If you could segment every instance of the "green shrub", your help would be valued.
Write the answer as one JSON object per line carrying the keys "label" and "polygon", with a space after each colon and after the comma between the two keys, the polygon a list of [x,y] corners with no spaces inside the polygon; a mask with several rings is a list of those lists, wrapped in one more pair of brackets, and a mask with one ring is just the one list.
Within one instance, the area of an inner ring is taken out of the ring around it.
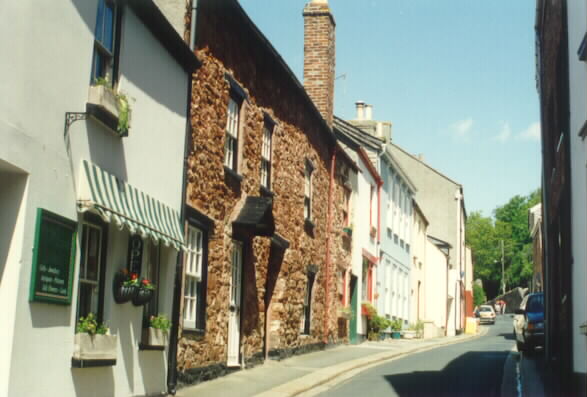
{"label": "green shrub", "polygon": [[109,329],[104,323],[98,323],[93,313],[89,313],[86,318],[81,316],[76,326],[76,333],[87,333],[91,335],[95,335],[98,334],[102,335],[108,333]]}
{"label": "green shrub", "polygon": [[474,283],[473,286],[473,292],[474,306],[479,306],[486,302],[487,300],[485,293],[482,287],[476,283]]}

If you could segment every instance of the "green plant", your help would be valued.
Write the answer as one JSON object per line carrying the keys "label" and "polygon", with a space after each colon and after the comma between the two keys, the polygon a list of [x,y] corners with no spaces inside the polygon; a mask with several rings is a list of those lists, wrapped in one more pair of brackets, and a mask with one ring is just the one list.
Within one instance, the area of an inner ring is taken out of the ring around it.
{"label": "green plant", "polygon": [[81,317],[77,323],[76,328],[76,333],[87,333],[91,335],[95,335],[98,334],[103,335],[108,333],[109,329],[104,323],[98,323],[93,313],[89,313],[86,317]]}
{"label": "green plant", "polygon": [[403,324],[401,319],[395,319],[390,322],[390,326],[393,332],[394,331],[401,331],[403,327]]}
{"label": "green plant", "polygon": [[376,308],[368,302],[363,302],[362,307],[363,311],[367,317],[367,334],[369,340],[378,340],[380,332],[386,329],[390,326],[391,322],[387,318],[378,315]]}
{"label": "green plant", "polygon": [[420,336],[422,335],[424,328],[424,322],[420,320],[416,321],[418,322],[412,324],[409,326],[409,330],[414,331],[416,331],[417,335]]}
{"label": "green plant", "polygon": [[129,273],[127,269],[123,268],[119,272],[121,276],[123,286],[134,286],[139,287],[140,281],[137,273]]}
{"label": "green plant", "polygon": [[363,302],[362,305],[362,314],[369,318],[377,314],[377,312],[374,306],[369,302]]}
{"label": "green plant", "polygon": [[126,134],[130,127],[130,110],[129,97],[122,92],[117,92],[112,86],[108,73],[105,77],[98,77],[94,79],[94,86],[102,86],[109,90],[116,98],[116,104],[119,115],[118,119],[117,132],[120,134]]}
{"label": "green plant", "polygon": [[164,315],[150,316],[150,327],[157,329],[159,329],[164,332],[168,332],[171,327],[171,323],[169,319]]}

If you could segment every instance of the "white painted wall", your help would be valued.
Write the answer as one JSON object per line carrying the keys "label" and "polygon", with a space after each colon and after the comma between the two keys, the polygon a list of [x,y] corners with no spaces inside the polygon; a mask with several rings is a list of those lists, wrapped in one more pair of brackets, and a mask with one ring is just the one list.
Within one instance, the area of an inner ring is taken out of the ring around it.
{"label": "white painted wall", "polygon": [[587,200],[587,181],[586,160],[587,142],[577,135],[587,119],[587,64],[578,59],[577,52],[587,29],[587,7],[584,1],[567,1],[569,55],[570,129],[571,192],[572,246],[572,299],[573,365],[573,371],[581,373],[587,373],[587,338],[579,332],[579,325],[587,321],[587,294],[585,286],[587,285],[587,211],[585,204]]}
{"label": "white painted wall", "polygon": [[[133,395],[159,392],[165,389],[166,352],[139,352],[137,346],[141,323],[141,310],[129,304],[113,305],[110,285],[113,273],[126,262],[126,232],[119,232],[111,227],[105,294],[105,317],[114,334],[119,336],[119,360],[117,366],[89,369],[71,369],[76,304],[65,306],[28,302],[36,209],[41,207],[73,220],[78,220],[74,188],[81,158],[89,160],[179,211],[181,196],[181,179],[188,77],[128,8],[125,17],[120,67],[121,71],[120,88],[133,98],[130,137],[120,139],[93,121],[78,121],[70,127],[71,157],[63,137],[65,111],[85,111],[89,85],[97,2],[82,0],[62,2],[45,2],[22,0],[5,4],[0,15],[0,34],[11,39],[0,41],[0,51],[11,56],[0,62],[0,86],[5,95],[0,96],[0,162],[10,164],[28,175],[26,189],[0,285],[1,317],[13,320],[14,328],[2,326],[0,348],[3,353],[0,359],[0,395],[19,396],[62,396],[91,395],[96,396]],[[162,285],[169,285],[161,291],[160,311],[170,313],[173,264],[177,255],[173,249],[165,249],[162,258]],[[77,296],[77,282],[72,292]]]}
{"label": "white painted wall", "polygon": [[[357,158],[360,171],[357,177],[357,190],[355,206],[355,212],[353,228],[352,271],[357,276],[358,312],[360,314],[360,306],[363,301],[363,290],[362,286],[363,282],[362,273],[363,253],[363,249],[367,250],[373,256],[378,257],[378,251],[377,238],[374,239],[370,237],[370,193],[372,186],[375,190],[375,200],[377,200],[377,185],[366,165],[361,158]],[[360,316],[359,321],[357,321],[357,334],[366,335],[366,322],[364,316]],[[374,288],[376,281],[376,269],[373,269],[373,276]],[[377,215],[378,214],[374,214],[375,224]]]}
{"label": "white painted wall", "polygon": [[[424,219],[418,211],[413,211],[412,223],[411,247],[412,259],[410,275],[411,280],[410,303],[410,313],[409,322],[413,323],[424,319],[426,311],[426,293],[428,286],[426,279],[426,273],[428,268],[426,254],[427,239],[426,230],[427,227]],[[419,318],[418,315],[418,300],[419,302]],[[418,289],[418,283],[420,283],[420,287]]]}
{"label": "white painted wall", "polygon": [[424,317],[426,321],[432,321],[437,328],[444,328],[446,324],[447,302],[447,259],[443,252],[434,245],[430,241],[426,241],[426,270],[425,274],[426,288],[426,296]]}

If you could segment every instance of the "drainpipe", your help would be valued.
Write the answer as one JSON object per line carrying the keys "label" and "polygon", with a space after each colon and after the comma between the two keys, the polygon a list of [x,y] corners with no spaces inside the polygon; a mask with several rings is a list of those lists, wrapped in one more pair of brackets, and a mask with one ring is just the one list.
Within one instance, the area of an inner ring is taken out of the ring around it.
{"label": "drainpipe", "polygon": [[190,32],[190,36],[189,45],[191,50],[193,51],[195,50],[196,30],[197,8],[198,10],[198,0],[191,0],[191,15]]}
{"label": "drainpipe", "polygon": [[[167,378],[167,384],[168,394],[175,395],[177,390],[177,359],[179,336],[179,325],[181,314],[180,310],[181,304],[181,297],[183,282],[183,271],[184,253],[181,248],[177,258],[174,281],[173,299],[172,302],[171,326],[169,338]],[[186,124],[186,131],[184,141],[184,151],[182,173],[182,191],[180,207],[180,223],[185,230],[185,214],[187,187],[187,179],[188,159],[190,150],[188,145],[191,141],[191,102],[192,80],[192,73],[189,73],[187,89]],[[192,15],[190,31],[190,50],[195,51],[195,36],[197,0],[192,0]]]}
{"label": "drainpipe", "polygon": [[[448,249],[448,253],[446,256],[446,294],[448,297],[449,280],[450,260],[450,249]],[[449,305],[445,304],[445,336],[447,336],[448,332],[448,306]]]}
{"label": "drainpipe", "polygon": [[332,210],[334,198],[333,196],[335,176],[335,169],[337,148],[336,143],[331,153],[330,175],[330,179],[328,201],[327,226],[326,249],[326,254],[325,294],[324,325],[323,341],[326,345],[328,342],[328,335],[330,299],[329,291],[330,283],[330,277],[331,255],[330,251],[332,227]]}

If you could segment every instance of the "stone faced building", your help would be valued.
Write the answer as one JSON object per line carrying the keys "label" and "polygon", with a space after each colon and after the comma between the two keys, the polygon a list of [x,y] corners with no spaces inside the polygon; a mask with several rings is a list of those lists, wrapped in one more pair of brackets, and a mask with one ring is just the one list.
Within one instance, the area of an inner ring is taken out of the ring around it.
{"label": "stone faced building", "polygon": [[[284,61],[245,13],[236,0],[201,0],[198,5],[196,41],[197,53],[203,64],[193,75],[191,118],[193,132],[188,159],[187,212],[189,253],[186,257],[182,314],[178,354],[178,366],[181,383],[191,383],[217,376],[234,368],[252,365],[271,356],[283,356],[320,347],[327,343],[339,342],[346,334],[346,323],[339,328],[337,310],[341,305],[344,285],[339,279],[350,262],[349,253],[342,244],[344,184],[352,163],[338,148],[330,126],[332,104],[324,108],[330,115],[321,113]],[[322,18],[331,24],[332,31],[326,37],[327,46],[333,49],[334,20],[329,13],[308,13],[305,18]],[[328,85],[317,90],[332,89]],[[307,23],[307,27],[322,25]]]}

